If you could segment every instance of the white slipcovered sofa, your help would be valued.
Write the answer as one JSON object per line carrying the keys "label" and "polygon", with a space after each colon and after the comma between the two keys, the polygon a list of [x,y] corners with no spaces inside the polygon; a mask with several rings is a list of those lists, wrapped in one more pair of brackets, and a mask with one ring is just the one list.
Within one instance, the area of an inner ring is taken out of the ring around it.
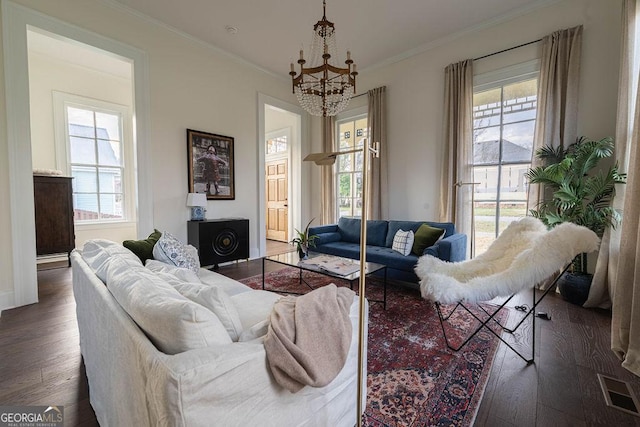
{"label": "white slipcovered sofa", "polygon": [[268,368],[263,339],[272,307],[280,296],[271,292],[252,290],[241,283],[205,269],[194,272],[153,261],[144,266],[138,257],[121,245],[104,240],[94,240],[86,243],[82,251],[75,249],[71,255],[74,295],[76,300],[81,352],[85,363],[91,404],[101,426],[353,426],[356,422],[358,299],[354,299],[350,312],[353,328],[351,345],[345,366],[330,384],[321,388],[304,387],[299,393],[291,393],[275,382]]}

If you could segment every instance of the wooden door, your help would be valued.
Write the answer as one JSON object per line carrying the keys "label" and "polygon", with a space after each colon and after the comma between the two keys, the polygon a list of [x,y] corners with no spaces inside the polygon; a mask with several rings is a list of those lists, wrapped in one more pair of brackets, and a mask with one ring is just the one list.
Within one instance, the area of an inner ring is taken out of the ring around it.
{"label": "wooden door", "polygon": [[286,158],[279,160],[266,162],[266,219],[267,228],[266,235],[267,239],[282,241],[288,241],[288,162]]}

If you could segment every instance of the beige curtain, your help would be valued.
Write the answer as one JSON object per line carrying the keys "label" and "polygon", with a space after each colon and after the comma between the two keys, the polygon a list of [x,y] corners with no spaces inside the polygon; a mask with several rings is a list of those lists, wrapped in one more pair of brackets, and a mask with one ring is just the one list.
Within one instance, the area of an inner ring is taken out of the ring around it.
{"label": "beige curtain", "polygon": [[[573,28],[557,31],[543,38],[540,75],[537,99],[537,116],[534,137],[532,167],[538,166],[539,162],[535,157],[535,151],[545,145],[556,147],[565,147],[576,141],[577,135],[578,94],[580,75],[580,64],[582,37],[582,25]],[[544,198],[544,194],[539,185],[529,186],[528,197],[528,209],[534,209]]]}
{"label": "beige curtain", "polygon": [[[628,149],[629,155],[627,165],[628,177],[623,206],[619,258],[614,276],[612,318],[612,349],[622,361],[622,366],[640,377],[640,247],[638,243],[640,236],[640,176],[638,172],[640,168],[640,151],[638,146],[640,139],[640,93],[637,86],[631,94],[635,99],[635,110],[630,118],[633,125],[633,130],[628,141]],[[635,15],[637,8],[637,1],[626,0],[624,6],[627,23],[635,26]]]}
{"label": "beige curtain", "polygon": [[[321,197],[322,211],[321,224],[331,224],[336,223],[336,188],[334,166],[330,167],[324,166],[320,168],[321,170]],[[337,150],[335,142],[335,117],[322,117],[322,148],[323,152],[333,152]]]}
{"label": "beige curtain", "polygon": [[386,103],[385,99],[386,87],[382,86],[368,91],[368,116],[369,138],[371,141],[379,143],[379,157],[371,159],[369,179],[368,208],[368,219],[388,219],[389,215],[388,184],[388,142],[386,136]]}
{"label": "beige curtain", "polygon": [[473,122],[472,118],[473,98],[473,61],[469,59],[458,63],[451,64],[445,68],[445,89],[443,135],[444,142],[443,159],[443,167],[441,177],[440,220],[453,222],[459,232],[467,234],[472,242],[472,209],[471,204],[473,188],[472,181],[472,138]]}
{"label": "beige curtain", "polygon": [[[615,156],[621,171],[630,171],[628,165],[631,142],[633,135],[633,126],[635,119],[635,106],[638,88],[638,73],[640,69],[640,62],[634,59],[636,45],[635,41],[636,25],[636,0],[625,0],[623,7],[621,63],[619,78],[619,85],[615,142],[616,146]],[[604,233],[588,298],[584,305],[586,307],[610,308],[612,295],[617,273],[622,233],[620,225],[615,229],[608,228]],[[618,185],[616,189],[616,195],[613,201],[613,208],[622,211],[627,185]]]}

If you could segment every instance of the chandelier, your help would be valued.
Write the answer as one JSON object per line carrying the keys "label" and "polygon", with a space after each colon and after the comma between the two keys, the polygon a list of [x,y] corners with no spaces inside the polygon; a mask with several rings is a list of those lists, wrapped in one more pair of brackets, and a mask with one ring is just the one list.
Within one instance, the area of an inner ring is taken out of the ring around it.
{"label": "chandelier", "polygon": [[309,67],[305,67],[306,62],[302,48],[298,64],[300,64],[300,72],[297,76],[292,62],[290,74],[292,77],[293,91],[296,95],[301,106],[309,113],[316,116],[334,116],[346,107],[355,92],[355,80],[357,75],[356,66],[351,58],[351,54],[347,50],[346,68],[341,68],[330,64],[329,60],[336,55],[336,47],[335,28],[333,23],[326,19],[326,1],[323,0],[323,18],[315,24],[313,30],[314,34],[311,49],[311,59]]}

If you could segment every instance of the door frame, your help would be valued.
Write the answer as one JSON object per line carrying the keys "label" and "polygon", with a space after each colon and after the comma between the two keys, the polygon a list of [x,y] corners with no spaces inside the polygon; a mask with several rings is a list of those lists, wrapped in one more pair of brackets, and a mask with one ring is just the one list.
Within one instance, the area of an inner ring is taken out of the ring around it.
{"label": "door frame", "polygon": [[12,264],[13,290],[12,295],[0,295],[0,309],[38,302],[34,203],[33,198],[23,196],[33,193],[30,118],[27,29],[38,29],[101,49],[132,63],[133,71],[135,130],[137,181],[138,236],[146,236],[153,228],[153,213],[151,161],[149,154],[150,108],[148,73],[148,57],[144,51],[6,0],[2,4],[2,21],[6,104],[11,106],[7,111],[7,139],[9,163],[9,197],[11,217]]}
{"label": "door frame", "polygon": [[[310,197],[303,197],[304,194],[310,194],[311,187],[309,170],[302,163],[302,154],[309,152],[310,146],[308,114],[300,107],[258,92],[258,127],[257,131],[258,137],[257,147],[258,157],[258,200],[257,207],[258,229],[258,248],[260,257],[265,256],[266,252],[266,189],[265,170],[266,154],[265,145],[266,141],[265,122],[265,108],[270,105],[298,116],[297,123],[297,132],[292,132],[299,136],[291,140],[290,150],[289,177],[289,224],[299,224],[302,218],[310,212]],[[291,235],[291,228],[288,234]]]}

